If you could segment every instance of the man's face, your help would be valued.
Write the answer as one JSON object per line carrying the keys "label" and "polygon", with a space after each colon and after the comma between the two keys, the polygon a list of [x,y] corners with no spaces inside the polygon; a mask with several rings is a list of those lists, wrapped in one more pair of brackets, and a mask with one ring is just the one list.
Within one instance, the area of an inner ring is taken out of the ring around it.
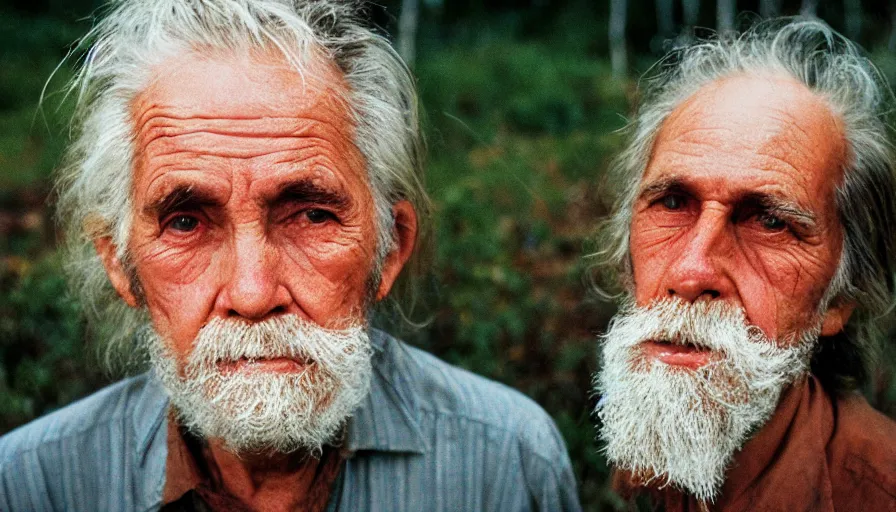
{"label": "man's face", "polygon": [[[843,240],[835,205],[835,190],[840,181],[845,148],[842,130],[829,108],[802,85],[782,78],[733,77],[708,85],[678,107],[664,123],[640,185],[632,217],[630,244],[636,304],[673,297],[689,302],[701,300],[723,301],[743,308],[748,322],[760,328],[769,338],[780,339],[815,324],[816,309],[838,265]],[[835,334],[841,326],[839,317],[828,320],[823,334]],[[662,347],[646,347],[655,354],[663,353]]]}
{"label": "man's face", "polygon": [[[137,156],[133,181],[134,219],[129,249],[153,324],[171,343],[179,357],[186,357],[200,328],[215,317],[257,322],[281,314],[293,314],[324,327],[341,327],[359,318],[367,300],[368,280],[374,267],[376,234],[373,204],[363,159],[352,140],[353,130],[341,99],[344,88],[340,74],[324,64],[309,65],[303,77],[274,57],[209,59],[192,55],[175,59],[162,69],[156,81],[140,96],[133,110],[137,128]],[[271,362],[271,370],[291,370],[289,363]]]}
{"label": "man's face", "polygon": [[849,307],[838,305],[820,312],[819,304],[838,265],[842,237],[834,202],[844,155],[843,133],[827,107],[799,84],[781,79],[734,77],[705,86],[673,112],[660,130],[634,206],[630,240],[634,285],[633,295],[615,318],[603,340],[603,365],[594,383],[602,397],[597,409],[609,460],[639,480],[679,486],[702,500],[711,500],[718,494],[733,454],[772,415],[784,387],[807,373],[810,353],[818,334],[836,334],[849,316]]}

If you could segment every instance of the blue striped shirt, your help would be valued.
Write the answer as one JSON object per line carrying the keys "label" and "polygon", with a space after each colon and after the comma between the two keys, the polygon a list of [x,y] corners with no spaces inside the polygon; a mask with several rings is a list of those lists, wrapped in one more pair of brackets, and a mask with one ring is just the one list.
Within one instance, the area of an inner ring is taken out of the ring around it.
{"label": "blue striped shirt", "polygon": [[[537,404],[512,389],[451,366],[376,329],[371,336],[375,351],[371,393],[348,422],[344,447],[350,455],[334,485],[328,506],[328,511],[530,511],[580,511],[568,454],[554,423]],[[0,511],[135,511],[158,510],[162,502],[167,456],[167,396],[155,380],[146,374],[117,383],[0,438]]]}

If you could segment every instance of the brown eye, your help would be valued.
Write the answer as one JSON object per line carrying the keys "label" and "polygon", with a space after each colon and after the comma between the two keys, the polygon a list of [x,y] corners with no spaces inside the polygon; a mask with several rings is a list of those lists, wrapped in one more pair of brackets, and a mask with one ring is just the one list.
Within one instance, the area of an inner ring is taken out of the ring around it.
{"label": "brown eye", "polygon": [[759,222],[760,222],[764,229],[771,231],[780,231],[786,228],[787,226],[786,222],[781,219],[780,218],[770,214],[760,214],[758,217]]}
{"label": "brown eye", "polygon": [[310,222],[314,224],[318,224],[323,223],[329,220],[335,220],[335,216],[330,212],[320,209],[311,209],[306,211],[305,215]]}
{"label": "brown eye", "polygon": [[675,194],[671,194],[662,198],[661,201],[664,207],[670,210],[677,210],[682,208],[684,203],[683,198],[679,195]]}
{"label": "brown eye", "polygon": [[178,215],[171,219],[168,225],[171,229],[182,232],[192,232],[198,225],[198,220],[194,217],[186,215]]}

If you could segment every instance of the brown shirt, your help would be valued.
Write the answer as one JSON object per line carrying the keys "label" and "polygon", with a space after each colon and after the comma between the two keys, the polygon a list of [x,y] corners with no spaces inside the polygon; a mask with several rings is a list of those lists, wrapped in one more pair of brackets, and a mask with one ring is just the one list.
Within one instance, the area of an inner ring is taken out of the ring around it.
{"label": "brown shirt", "polygon": [[[222,482],[218,468],[207,445],[195,437],[179,428],[175,420],[168,420],[168,453],[166,463],[166,475],[161,510],[165,512],[198,511],[221,511],[236,512],[251,511],[250,507],[228,492]],[[307,494],[297,510],[312,512],[323,512],[327,505],[331,488],[342,465],[342,458],[336,448],[325,447],[320,458],[309,457],[307,470],[313,473],[311,485]]]}
{"label": "brown shirt", "polygon": [[[835,399],[824,390],[816,378],[810,378],[788,389],[771,420],[736,454],[719,499],[707,509],[713,510],[762,512],[767,511],[896,511],[896,423],[869,406],[863,397],[857,394]],[[671,511],[703,510],[694,498],[670,487],[660,490],[647,490],[634,484],[629,474],[617,471],[614,477],[614,487],[623,497],[631,499],[646,490],[658,508]]]}

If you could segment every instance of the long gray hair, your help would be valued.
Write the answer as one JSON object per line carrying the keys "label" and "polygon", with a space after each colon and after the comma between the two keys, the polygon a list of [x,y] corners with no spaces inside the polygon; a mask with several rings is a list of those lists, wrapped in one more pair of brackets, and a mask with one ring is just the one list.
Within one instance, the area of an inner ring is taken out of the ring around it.
{"label": "long gray hair", "polygon": [[171,57],[190,52],[216,51],[224,54],[262,48],[278,50],[299,73],[311,53],[331,59],[344,75],[348,88],[345,99],[353,119],[355,144],[365,158],[378,227],[378,262],[393,248],[394,223],[391,208],[398,200],[410,200],[424,229],[431,208],[422,183],[424,150],[419,128],[417,97],[412,75],[386,39],[367,28],[361,2],[325,0],[113,0],[105,17],[81,42],[89,49],[70,88],[79,101],[73,121],[74,139],[57,180],[59,199],[58,217],[67,238],[72,281],[90,317],[113,328],[103,331],[109,360],[146,319],[143,312],[131,309],[118,299],[92,246],[95,238],[109,236],[117,246],[120,261],[128,262],[128,235],[131,224],[131,195],[135,127],[129,111],[135,97],[152,81],[151,70]]}
{"label": "long gray hair", "polygon": [[[613,286],[632,287],[629,239],[633,205],[659,129],[674,109],[703,86],[726,76],[749,74],[777,75],[794,78],[820,97],[843,123],[849,153],[843,165],[844,177],[836,192],[837,209],[844,235],[840,263],[821,305],[847,300],[857,306],[843,334],[822,341],[813,361],[813,372],[835,390],[849,389],[863,382],[878,351],[880,317],[892,311],[894,304],[896,253],[896,182],[891,132],[886,119],[893,99],[885,79],[857,46],[819,20],[803,18],[785,18],[758,23],[738,36],[709,38],[672,51],[646,78],[642,101],[629,130],[628,144],[610,169],[609,182],[616,186],[611,192],[616,198],[611,217],[600,226],[593,268],[612,272]],[[606,296],[607,287],[598,285],[596,290]]]}

